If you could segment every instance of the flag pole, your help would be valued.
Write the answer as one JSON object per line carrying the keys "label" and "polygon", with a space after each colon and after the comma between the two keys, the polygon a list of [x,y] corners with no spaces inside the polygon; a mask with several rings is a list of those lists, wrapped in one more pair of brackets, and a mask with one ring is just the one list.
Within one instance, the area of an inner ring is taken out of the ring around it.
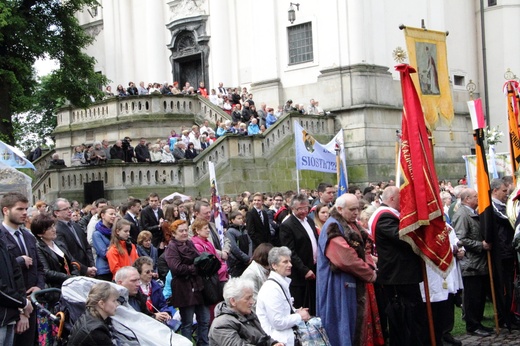
{"label": "flag pole", "polygon": [[336,154],[336,171],[338,188],[340,187],[340,171],[341,167],[340,156],[340,149],[338,145],[337,144],[335,148]]}
{"label": "flag pole", "polygon": [[[490,206],[491,202],[489,180],[489,172],[484,148],[483,147],[483,142],[484,136],[483,125],[478,125],[480,119],[482,124],[484,121],[484,116],[481,109],[481,103],[478,112],[473,98],[474,84],[471,80],[465,88],[469,91],[470,99],[468,105],[473,102],[473,108],[470,107],[470,117],[471,115],[474,131],[474,136],[477,159],[477,167],[479,156],[482,160],[481,169],[477,169],[477,179],[476,186],[479,187],[478,192],[478,203],[479,215],[481,223],[481,227],[484,227],[485,231],[484,237],[487,242],[493,243],[493,241],[489,241],[487,229],[487,223],[483,224],[483,220],[486,220],[486,211]],[[490,280],[490,284],[494,318],[496,335],[499,335],[500,331],[498,319],[496,300],[496,295],[494,285],[491,252],[487,249],[487,255],[488,269]],[[487,191],[480,191],[483,189],[487,189]],[[479,186],[483,184],[487,186]],[[513,156],[510,160],[513,161]],[[483,200],[487,203],[482,203]],[[476,121],[474,122],[474,117]]]}
{"label": "flag pole", "polygon": [[396,170],[395,178],[395,182],[396,186],[400,186],[400,177],[401,169],[400,171],[401,163],[401,154],[400,156],[401,148],[401,132],[398,130],[396,130],[396,140],[395,147],[396,163],[395,172]]}
{"label": "flag pole", "polygon": [[[431,305],[431,301],[429,287],[429,282],[427,274],[426,264],[425,259],[421,258],[422,263],[423,279],[423,283],[425,294],[426,305],[429,328],[430,340],[432,346],[436,346],[436,342],[434,325],[432,308]],[[434,163],[434,150],[433,146],[434,146],[431,133],[427,127],[426,129],[428,136],[430,149],[433,161]]]}

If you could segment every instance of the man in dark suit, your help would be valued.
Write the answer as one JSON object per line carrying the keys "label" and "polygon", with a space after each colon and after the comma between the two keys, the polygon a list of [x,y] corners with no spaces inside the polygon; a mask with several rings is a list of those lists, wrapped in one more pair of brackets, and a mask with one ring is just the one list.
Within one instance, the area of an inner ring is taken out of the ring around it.
{"label": "man in dark suit", "polygon": [[[61,241],[66,247],[70,254],[73,255],[75,260],[80,264],[82,268],[86,268],[86,276],[93,277],[95,276],[97,271],[94,260],[91,247],[89,244],[85,233],[77,223],[71,222],[71,217],[72,213],[69,201],[63,198],[58,198],[52,206],[53,214],[58,221],[56,225],[57,236],[57,240]],[[79,270],[84,273],[84,269]]]}
{"label": "man in dark suit", "polygon": [[299,194],[292,199],[291,206],[292,213],[280,226],[280,242],[282,246],[286,246],[292,251],[291,260],[293,266],[291,276],[290,292],[294,299],[294,307],[308,307],[310,315],[315,315],[316,305],[316,273],[317,243],[318,235],[313,220],[308,216],[310,207],[308,199],[305,195]]}
{"label": "man in dark suit", "polygon": [[253,243],[253,251],[257,247],[262,243],[271,243],[271,235],[268,215],[263,208],[263,195],[260,193],[255,193],[253,196],[253,208],[247,212],[246,217],[246,227],[249,235]]}
{"label": "man in dark suit", "polygon": [[145,138],[141,138],[139,143],[135,148],[135,153],[138,162],[150,162],[150,153],[147,146],[146,145],[146,140]]}
{"label": "man in dark suit", "polygon": [[[33,292],[44,288],[45,284],[44,275],[44,269],[42,263],[38,261],[36,246],[36,241],[33,235],[23,227],[27,218],[28,200],[25,196],[19,193],[14,192],[5,194],[0,203],[4,219],[0,228],[7,249],[16,260],[21,269],[25,290],[28,297]],[[30,314],[28,319],[21,318],[18,322],[16,328],[17,333],[15,337],[14,345],[33,345],[35,340],[36,330],[36,312]],[[19,331],[24,331],[21,335]]]}
{"label": "man in dark suit", "polygon": [[148,199],[148,206],[142,209],[140,219],[141,230],[146,230],[152,232],[152,244],[158,248],[160,244],[163,240],[163,236],[161,226],[164,220],[164,216],[163,211],[159,208],[160,202],[159,195],[154,192],[149,194]]}
{"label": "man in dark suit", "polygon": [[130,234],[132,242],[135,244],[137,242],[137,238],[141,230],[139,222],[137,218],[141,210],[141,201],[138,199],[131,199],[128,203],[126,212],[123,218],[130,222],[131,224]]}
{"label": "man in dark suit", "polygon": [[26,295],[26,291],[20,267],[16,262],[16,258],[9,252],[6,246],[7,241],[4,233],[0,231],[0,289],[2,293],[0,296],[0,315],[2,318],[0,321],[0,345],[11,346],[14,340],[15,332],[19,333],[23,332],[29,328],[28,320],[33,310],[32,305]]}

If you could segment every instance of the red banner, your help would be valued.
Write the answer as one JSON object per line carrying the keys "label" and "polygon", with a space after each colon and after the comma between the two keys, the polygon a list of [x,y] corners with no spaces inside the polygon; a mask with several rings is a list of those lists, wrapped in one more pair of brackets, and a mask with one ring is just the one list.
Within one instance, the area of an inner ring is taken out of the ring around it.
{"label": "red banner", "polygon": [[416,72],[411,66],[404,64],[396,66],[396,70],[400,72],[403,100],[402,134],[401,165],[404,181],[400,191],[400,226],[399,234],[401,239],[409,243],[417,254],[426,262],[430,263],[444,278],[449,272],[453,258],[452,250],[449,241],[449,231],[445,225],[437,177],[434,166],[433,157],[430,147],[422,107],[412,80],[410,74]]}

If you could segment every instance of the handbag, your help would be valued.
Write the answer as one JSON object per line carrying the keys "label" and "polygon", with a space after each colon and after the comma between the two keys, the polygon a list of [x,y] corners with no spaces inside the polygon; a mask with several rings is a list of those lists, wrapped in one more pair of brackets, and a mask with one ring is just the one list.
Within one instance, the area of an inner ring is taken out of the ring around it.
{"label": "handbag", "polygon": [[219,259],[215,255],[204,252],[201,255],[195,258],[194,263],[197,268],[203,282],[203,287],[202,294],[205,305],[213,305],[223,300],[223,293],[222,287],[219,282],[218,271],[221,266]]}
{"label": "handbag", "polygon": [[212,305],[217,303],[223,300],[223,295],[221,291],[219,282],[218,273],[210,276],[203,276],[202,279],[204,287],[202,291],[203,301],[204,299],[204,305]]}
{"label": "handbag", "polygon": [[[296,325],[292,327],[294,335],[294,346],[331,346],[328,336],[325,330],[319,317],[312,317],[306,322],[302,320]],[[280,287],[286,299],[289,304],[291,312],[295,312],[294,311],[293,307],[285,292],[279,282],[273,279],[269,278],[269,280],[276,282]]]}

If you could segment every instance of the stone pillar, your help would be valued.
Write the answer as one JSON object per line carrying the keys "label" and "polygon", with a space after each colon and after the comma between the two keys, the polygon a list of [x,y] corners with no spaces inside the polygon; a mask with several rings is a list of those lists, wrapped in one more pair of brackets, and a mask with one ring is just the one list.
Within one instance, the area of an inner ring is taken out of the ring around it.
{"label": "stone pillar", "polygon": [[209,92],[212,88],[217,89],[219,81],[223,83],[225,87],[231,87],[237,84],[233,79],[232,67],[236,66],[232,61],[236,55],[236,51],[230,43],[232,39],[230,36],[230,27],[235,21],[231,21],[229,3],[228,1],[208,1],[210,19],[207,23],[208,35],[211,37],[209,41],[210,51],[209,76],[206,87]]}
{"label": "stone pillar", "polygon": [[273,0],[264,0],[262,1],[255,1],[251,2],[251,6],[250,27],[259,29],[251,31],[251,37],[249,42],[244,42],[242,49],[246,49],[250,50],[251,58],[251,66],[255,66],[251,70],[251,82],[253,83],[268,80],[278,79],[278,65],[280,61],[274,57],[276,51],[275,47],[279,47],[278,23],[277,19],[280,14],[278,10],[277,2]]}

